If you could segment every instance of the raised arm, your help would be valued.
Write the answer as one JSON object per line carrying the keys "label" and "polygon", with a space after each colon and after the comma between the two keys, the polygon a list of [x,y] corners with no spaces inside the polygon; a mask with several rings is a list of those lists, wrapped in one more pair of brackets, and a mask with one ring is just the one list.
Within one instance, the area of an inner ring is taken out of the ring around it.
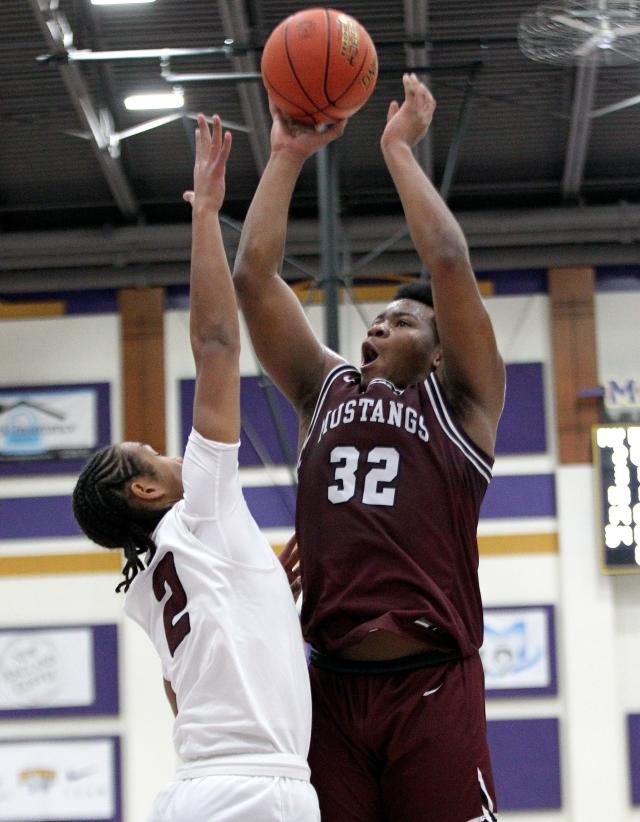
{"label": "raised arm", "polygon": [[302,415],[313,405],[327,372],[342,359],[321,344],[315,335],[297,297],[280,275],[284,252],[289,208],[295,185],[305,160],[314,153],[343,133],[344,123],[320,133],[306,127],[289,124],[272,105],[271,154],[248,211],[242,231],[234,269],[234,281],[238,297],[257,356],[265,370]]}
{"label": "raised arm", "polygon": [[196,369],[196,382],[193,415],[193,426],[204,438],[229,443],[238,442],[240,431],[240,388],[239,359],[240,345],[238,311],[219,221],[219,212],[224,199],[226,162],[231,148],[231,135],[228,131],[223,138],[220,118],[214,114],[211,133],[204,115],[197,118],[194,190],[185,193],[184,198],[192,204],[192,240],[190,290],[190,338]]}
{"label": "raised arm", "polygon": [[503,362],[498,351],[491,321],[482,300],[470,262],[467,243],[459,224],[419,165],[411,150],[426,134],[435,108],[435,102],[429,91],[413,73],[403,76],[405,99],[401,106],[395,101],[390,104],[386,126],[380,142],[384,158],[400,197],[412,239],[420,258],[430,273],[437,326],[443,353],[442,379],[448,394],[455,404],[467,433],[483,448],[492,454],[498,421],[503,407],[505,382]]}

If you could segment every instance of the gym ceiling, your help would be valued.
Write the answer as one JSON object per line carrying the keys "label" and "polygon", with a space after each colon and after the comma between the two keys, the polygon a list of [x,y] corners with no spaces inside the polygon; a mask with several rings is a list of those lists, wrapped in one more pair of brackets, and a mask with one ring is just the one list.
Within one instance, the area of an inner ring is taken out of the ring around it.
{"label": "gym ceiling", "polygon": [[[187,282],[190,213],[181,196],[191,181],[193,123],[188,114],[219,112],[235,133],[227,180],[225,239],[232,257],[240,224],[268,155],[270,121],[263,86],[253,77],[259,70],[261,46],[279,20],[307,5],[337,6],[337,2],[307,4],[282,0],[164,0],[136,5],[92,5],[90,0],[0,0],[0,295],[56,289]],[[354,279],[418,270],[402,227],[402,214],[378,147],[389,100],[401,94],[401,74],[413,69],[428,79],[438,104],[429,139],[422,145],[419,156],[462,223],[478,270],[585,264],[637,264],[640,229],[640,60],[621,66],[575,60],[559,66],[525,58],[518,41],[519,19],[537,4],[525,0],[351,0],[339,7],[364,23],[378,46],[380,73],[374,96],[351,121],[333,156],[338,184],[337,252],[343,272],[374,248],[369,264],[357,268]],[[291,278],[317,267],[322,224],[318,220],[318,167],[308,162],[293,198],[288,253],[303,265],[286,269]],[[186,103],[182,112],[126,111],[123,98],[142,91],[167,91],[182,88]],[[147,130],[148,121],[174,114],[174,119]]]}

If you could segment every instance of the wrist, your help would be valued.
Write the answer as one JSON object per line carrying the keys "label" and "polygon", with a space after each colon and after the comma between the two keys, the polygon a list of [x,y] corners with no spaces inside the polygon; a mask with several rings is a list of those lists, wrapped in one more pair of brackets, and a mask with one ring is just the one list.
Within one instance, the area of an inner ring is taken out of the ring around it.
{"label": "wrist", "polygon": [[285,146],[272,149],[270,160],[280,165],[293,169],[299,172],[307,159],[309,155],[307,153],[288,147]]}
{"label": "wrist", "polygon": [[380,145],[382,152],[385,157],[390,156],[388,157],[396,156],[400,157],[405,156],[408,154],[413,157],[411,147],[407,141],[396,136],[385,136],[384,133],[380,141]]}
{"label": "wrist", "polygon": [[192,209],[192,219],[204,219],[210,216],[213,217],[217,217],[222,205],[215,200],[195,197]]}

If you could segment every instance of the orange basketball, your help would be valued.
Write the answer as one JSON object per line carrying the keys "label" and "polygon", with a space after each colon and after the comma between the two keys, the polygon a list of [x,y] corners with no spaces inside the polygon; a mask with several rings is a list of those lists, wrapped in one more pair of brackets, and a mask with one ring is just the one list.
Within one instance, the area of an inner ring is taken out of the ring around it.
{"label": "orange basketball", "polygon": [[349,117],[362,107],[374,90],[378,74],[378,64],[375,46],[366,29],[352,17],[334,9],[310,8],[295,13],[284,20],[273,30],[264,47],[261,65],[263,83],[278,108],[297,121],[312,125],[336,121]]}

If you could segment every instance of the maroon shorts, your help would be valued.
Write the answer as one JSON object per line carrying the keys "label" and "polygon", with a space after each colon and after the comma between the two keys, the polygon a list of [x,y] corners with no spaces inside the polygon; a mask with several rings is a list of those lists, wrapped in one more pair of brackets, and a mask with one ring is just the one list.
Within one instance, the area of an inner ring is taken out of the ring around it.
{"label": "maroon shorts", "polygon": [[356,668],[365,668],[365,672],[345,673],[310,665],[313,701],[313,720],[310,756],[311,778],[319,797],[322,822],[466,822],[497,819],[495,796],[487,741],[484,699],[484,675],[479,654],[469,658],[405,672],[369,673],[365,667],[376,663],[356,663]]}

